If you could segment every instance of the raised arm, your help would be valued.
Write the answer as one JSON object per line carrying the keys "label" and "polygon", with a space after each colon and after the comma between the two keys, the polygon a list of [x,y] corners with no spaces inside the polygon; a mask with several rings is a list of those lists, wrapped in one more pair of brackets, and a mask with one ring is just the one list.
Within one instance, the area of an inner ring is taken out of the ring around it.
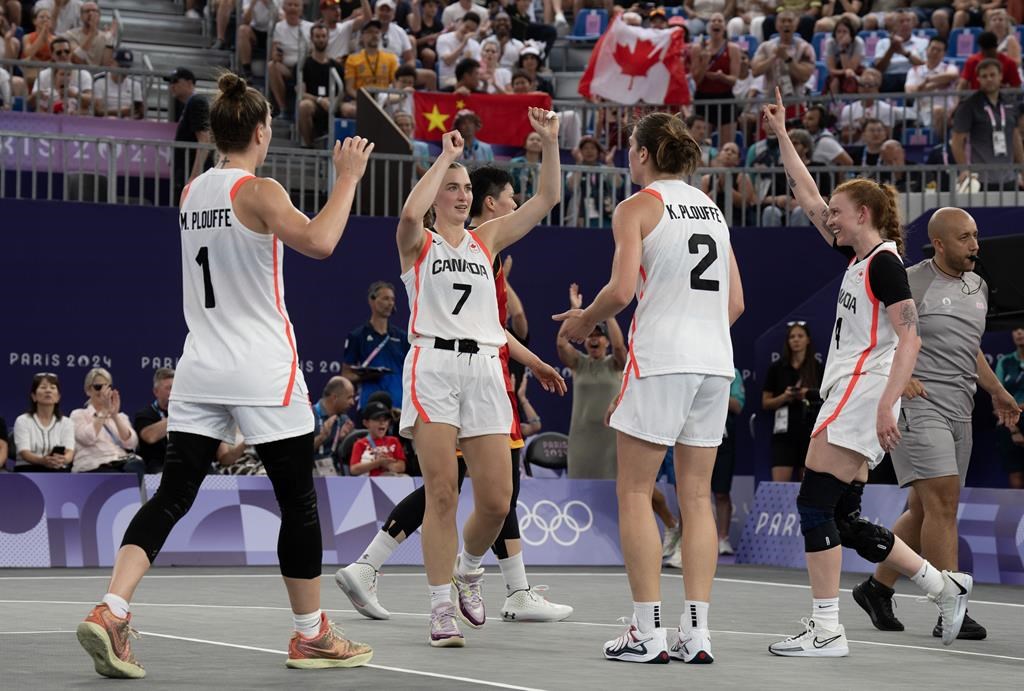
{"label": "raised arm", "polygon": [[450,166],[463,155],[464,141],[459,131],[451,131],[444,134],[442,138],[443,151],[413,188],[406,200],[401,213],[397,229],[397,240],[403,273],[413,265],[421,247],[424,238],[423,219],[431,207],[442,184],[445,175]]}
{"label": "raised arm", "polygon": [[776,103],[765,105],[762,111],[766,126],[777,135],[782,159],[793,194],[797,202],[817,228],[825,241],[831,245],[834,240],[834,235],[828,227],[829,213],[827,202],[820,195],[816,184],[797,152],[785,128],[785,111],[780,90],[776,87]]}
{"label": "raised arm", "polygon": [[[556,336],[556,347],[560,361],[566,366],[574,371],[582,355],[570,342],[566,334],[567,323],[563,322]],[[578,284],[572,283],[569,289],[569,297],[570,309],[582,309],[582,297],[579,291]]]}
{"label": "raised arm", "polygon": [[900,398],[911,378],[921,343],[917,308],[913,299],[909,298],[886,306],[887,315],[899,339],[888,378],[878,405],[876,429],[879,441],[884,451],[889,452],[898,444],[900,436],[892,409]]}

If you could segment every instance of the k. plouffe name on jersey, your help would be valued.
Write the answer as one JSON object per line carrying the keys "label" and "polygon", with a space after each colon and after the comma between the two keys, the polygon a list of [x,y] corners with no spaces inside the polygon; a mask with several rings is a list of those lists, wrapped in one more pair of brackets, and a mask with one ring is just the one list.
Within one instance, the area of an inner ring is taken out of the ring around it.
{"label": "k. plouffe name on jersey", "polygon": [[712,220],[718,222],[722,222],[722,215],[720,210],[716,206],[710,205],[695,205],[673,204],[666,204],[665,208],[671,220]]}
{"label": "k. plouffe name on jersey", "polygon": [[204,209],[187,212],[183,211],[179,213],[179,219],[181,230],[186,231],[226,228],[231,227],[231,208],[216,208],[214,209]]}

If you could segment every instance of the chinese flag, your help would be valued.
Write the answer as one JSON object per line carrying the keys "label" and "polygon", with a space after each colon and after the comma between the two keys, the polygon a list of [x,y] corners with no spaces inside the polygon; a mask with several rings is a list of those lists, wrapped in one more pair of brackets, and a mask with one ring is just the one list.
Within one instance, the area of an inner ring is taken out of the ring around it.
{"label": "chinese flag", "polygon": [[468,95],[417,91],[414,95],[415,123],[415,135],[417,139],[427,141],[439,141],[444,133],[453,130],[456,112],[465,109],[472,110],[479,116],[483,124],[477,135],[480,140],[492,144],[522,147],[527,136],[533,130],[526,113],[529,107],[538,107],[551,110],[551,96],[539,92],[527,94],[472,94]]}

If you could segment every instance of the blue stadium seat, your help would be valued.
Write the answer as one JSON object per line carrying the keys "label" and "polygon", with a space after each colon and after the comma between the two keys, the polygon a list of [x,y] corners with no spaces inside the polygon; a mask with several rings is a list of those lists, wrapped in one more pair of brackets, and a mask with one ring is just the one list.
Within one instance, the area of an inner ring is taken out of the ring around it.
{"label": "blue stadium seat", "polygon": [[889,38],[889,32],[881,29],[874,31],[859,31],[858,36],[865,42],[865,59],[873,60],[878,41],[884,38]]}
{"label": "blue stadium seat", "polygon": [[356,134],[356,127],[354,119],[342,118],[337,118],[335,121],[335,139],[340,140],[344,140],[345,137],[354,137]]}
{"label": "blue stadium seat", "polygon": [[759,45],[758,39],[752,35],[747,34],[739,36],[732,41],[741,47],[740,48],[747,51],[748,57],[753,58]]}
{"label": "blue stadium seat", "polygon": [[817,79],[816,88],[814,92],[816,94],[821,94],[827,89],[828,79],[828,68],[826,63],[820,60],[815,63],[816,67]]}
{"label": "blue stadium seat", "polygon": [[685,17],[684,10],[682,6],[673,6],[669,7],[663,7],[666,13],[666,17],[670,18],[674,16],[681,16]]}
{"label": "blue stadium seat", "polygon": [[938,36],[938,31],[933,28],[920,28],[913,30],[913,35],[921,37],[932,38]]}
{"label": "blue stadium seat", "polygon": [[565,37],[569,42],[585,42],[596,41],[607,28],[609,21],[608,12],[604,9],[587,9],[581,11],[577,16],[574,23],[572,34]]}
{"label": "blue stadium seat", "polygon": [[905,128],[902,132],[902,142],[905,147],[928,147],[934,145],[934,138],[932,128],[921,127],[923,128]]}
{"label": "blue stadium seat", "polygon": [[812,46],[815,52],[816,58],[821,59],[823,54],[822,51],[824,45],[831,35],[829,32],[816,32],[812,38]]}
{"label": "blue stadium seat", "polygon": [[947,56],[957,58],[966,58],[977,51],[977,37],[983,30],[978,27],[959,27],[951,30],[948,40]]}

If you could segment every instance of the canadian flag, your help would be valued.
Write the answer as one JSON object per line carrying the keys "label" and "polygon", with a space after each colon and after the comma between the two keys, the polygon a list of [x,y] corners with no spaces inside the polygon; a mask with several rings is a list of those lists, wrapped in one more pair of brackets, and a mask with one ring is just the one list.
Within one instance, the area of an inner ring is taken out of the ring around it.
{"label": "canadian flag", "polygon": [[587,68],[579,84],[579,93],[586,98],[597,96],[621,104],[633,104],[639,102],[662,105],[681,105],[690,103],[690,94],[683,59],[685,41],[682,29],[649,29],[628,25],[616,17],[612,21],[593,49]]}

